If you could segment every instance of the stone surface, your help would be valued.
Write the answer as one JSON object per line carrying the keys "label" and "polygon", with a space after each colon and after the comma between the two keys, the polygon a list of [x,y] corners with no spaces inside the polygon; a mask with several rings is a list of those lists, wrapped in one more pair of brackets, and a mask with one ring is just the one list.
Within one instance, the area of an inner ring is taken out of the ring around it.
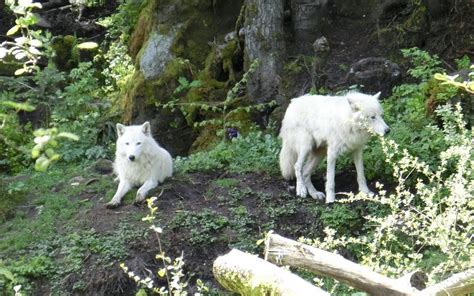
{"label": "stone surface", "polygon": [[175,34],[171,31],[166,35],[158,33],[157,31],[153,31],[150,36],[145,47],[144,46],[140,61],[140,69],[144,76],[146,80],[154,79],[164,72],[166,65],[173,57],[173,56],[170,50],[173,43],[174,37]]}

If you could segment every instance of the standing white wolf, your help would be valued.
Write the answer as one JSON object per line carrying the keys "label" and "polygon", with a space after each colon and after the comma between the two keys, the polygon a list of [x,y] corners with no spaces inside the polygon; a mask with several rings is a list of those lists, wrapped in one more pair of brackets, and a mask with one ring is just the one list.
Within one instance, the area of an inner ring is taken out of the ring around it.
{"label": "standing white wolf", "polygon": [[335,201],[335,168],[337,156],[344,152],[352,152],[354,163],[356,168],[358,185],[361,192],[371,193],[367,186],[364,171],[362,153],[364,146],[370,137],[370,130],[382,136],[390,130],[382,118],[383,110],[378,100],[380,92],[373,96],[355,92],[350,92],[341,96],[306,95],[293,99],[287,109],[283,120],[280,135],[282,139],[282,149],[280,153],[280,168],[284,179],[290,179],[296,176],[296,192],[298,196],[305,197],[309,193],[314,199],[323,199],[325,194],[316,190],[311,181],[311,175],[313,168],[327,155],[326,196],[326,203],[331,203]]}
{"label": "standing white wolf", "polygon": [[118,177],[119,181],[118,189],[112,199],[107,205],[108,208],[113,208],[119,206],[122,198],[133,186],[141,186],[138,190],[136,196],[136,202],[138,203],[144,200],[148,191],[154,188],[166,178],[172,175],[172,156],[156,142],[152,137],[149,122],[145,122],[143,125],[125,126],[121,124],[117,124],[117,129],[118,137],[116,147],[116,156],[114,164],[114,170]]}

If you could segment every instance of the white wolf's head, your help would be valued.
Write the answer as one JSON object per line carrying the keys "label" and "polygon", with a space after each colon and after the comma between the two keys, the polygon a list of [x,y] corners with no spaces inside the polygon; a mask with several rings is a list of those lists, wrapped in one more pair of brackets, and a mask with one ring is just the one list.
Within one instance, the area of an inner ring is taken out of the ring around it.
{"label": "white wolf's head", "polygon": [[357,125],[361,128],[367,128],[371,131],[381,136],[383,136],[390,131],[390,129],[383,119],[383,110],[378,100],[380,92],[374,95],[368,95],[360,93],[355,92],[347,94],[347,98],[352,110],[354,113],[354,119]]}
{"label": "white wolf's head", "polygon": [[143,125],[125,126],[119,123],[116,125],[117,129],[118,136],[117,143],[117,154],[126,158],[132,161],[137,160],[140,156],[146,144],[147,144],[151,137],[150,123],[146,121]]}

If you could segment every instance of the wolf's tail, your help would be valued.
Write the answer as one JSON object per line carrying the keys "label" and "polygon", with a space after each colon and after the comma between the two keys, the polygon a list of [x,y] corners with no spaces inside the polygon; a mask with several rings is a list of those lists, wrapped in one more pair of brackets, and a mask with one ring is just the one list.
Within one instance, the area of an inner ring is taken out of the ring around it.
{"label": "wolf's tail", "polygon": [[297,158],[297,155],[294,150],[290,148],[287,142],[288,141],[283,140],[282,148],[279,157],[280,168],[283,178],[287,180],[292,179],[295,177],[294,166],[296,162]]}

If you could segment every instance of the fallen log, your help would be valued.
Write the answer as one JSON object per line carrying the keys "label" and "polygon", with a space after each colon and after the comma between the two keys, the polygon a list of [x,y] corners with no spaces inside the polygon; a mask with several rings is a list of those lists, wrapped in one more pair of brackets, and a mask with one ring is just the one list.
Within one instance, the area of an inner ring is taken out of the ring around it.
{"label": "fallen log", "polygon": [[227,254],[219,257],[214,261],[213,268],[213,273],[215,278],[222,286],[230,291],[238,293],[242,295],[280,295],[289,296],[322,295],[331,295],[288,271],[250,254],[234,249]]}
{"label": "fallen log", "polygon": [[423,295],[446,296],[459,295],[467,295],[470,293],[474,292],[474,267],[463,272],[458,273],[439,283],[431,286],[421,291]]}
{"label": "fallen log", "polygon": [[416,295],[421,292],[411,285],[412,278],[416,275],[420,279],[420,273],[415,273],[397,280],[384,276],[373,271],[368,268],[355,263],[348,260],[339,255],[322,250],[288,239],[276,234],[271,233],[267,235],[265,246],[265,259],[279,265],[287,265],[306,269],[320,275],[328,276],[355,288],[373,295]]}

